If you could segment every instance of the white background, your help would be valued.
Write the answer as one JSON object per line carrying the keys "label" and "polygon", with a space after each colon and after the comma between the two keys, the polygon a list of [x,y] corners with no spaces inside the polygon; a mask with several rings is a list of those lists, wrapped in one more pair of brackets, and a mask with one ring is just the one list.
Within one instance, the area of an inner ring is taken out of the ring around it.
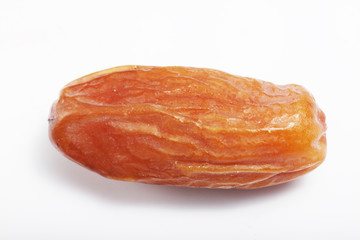
{"label": "white background", "polygon": [[[360,239],[360,139],[360,1],[225,1],[103,1],[0,1],[0,107],[1,115],[0,134],[1,163],[0,176],[0,239],[237,239]],[[51,104],[58,96],[60,89],[71,80],[92,72],[116,66],[129,64],[148,65],[175,65],[214,68],[238,75],[253,77],[280,84],[292,83],[301,84],[312,92],[327,118],[328,155],[324,163],[314,171],[290,183],[274,187],[250,191],[227,190],[191,189],[176,187],[147,185],[109,180],[89,171],[70,161],[57,152],[48,139],[47,120]]]}

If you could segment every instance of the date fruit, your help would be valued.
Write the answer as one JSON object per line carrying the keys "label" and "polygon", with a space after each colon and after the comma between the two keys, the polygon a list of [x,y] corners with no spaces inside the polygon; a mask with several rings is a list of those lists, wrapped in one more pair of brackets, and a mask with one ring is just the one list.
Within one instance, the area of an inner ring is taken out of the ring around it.
{"label": "date fruit", "polygon": [[49,120],[50,124],[50,137],[55,146],[70,159],[106,177],[119,180],[193,187],[250,189],[269,186],[289,181],[314,169],[322,163],[326,154],[325,115],[317,106],[313,97],[301,86],[291,84],[282,86],[259,80],[231,75],[217,70],[187,67],[122,66],[105,70],[88,75],[69,83],[62,91],[59,99],[53,106]]}

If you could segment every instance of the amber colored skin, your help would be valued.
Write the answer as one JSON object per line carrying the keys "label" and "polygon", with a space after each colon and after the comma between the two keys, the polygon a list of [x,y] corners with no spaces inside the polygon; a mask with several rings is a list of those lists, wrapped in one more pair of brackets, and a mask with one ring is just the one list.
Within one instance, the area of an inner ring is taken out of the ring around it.
{"label": "amber colored skin", "polygon": [[50,118],[50,137],[59,150],[72,160],[106,177],[120,180],[193,187],[250,189],[273,185],[289,181],[314,169],[324,160],[326,153],[326,127],[324,114],[317,106],[313,98],[303,87],[296,85],[279,86],[274,84],[250,78],[234,76],[217,70],[183,67],[122,66],[98,72],[73,81],[62,90],[59,100],[54,104]]}

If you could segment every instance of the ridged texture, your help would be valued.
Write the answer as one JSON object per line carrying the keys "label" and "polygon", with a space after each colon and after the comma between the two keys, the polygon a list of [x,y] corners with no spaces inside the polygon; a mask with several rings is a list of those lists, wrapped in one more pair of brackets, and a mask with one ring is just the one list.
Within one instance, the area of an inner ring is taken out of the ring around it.
{"label": "ridged texture", "polygon": [[106,177],[122,180],[195,187],[222,188],[242,188],[246,189],[268,186],[288,181],[306,173],[315,168],[324,160],[326,152],[325,117],[323,113],[317,106],[313,98],[303,87],[296,85],[279,86],[274,84],[250,78],[234,76],[217,70],[185,67],[122,66],[98,72],[73,81],[64,88],[58,101],[54,104],[50,118],[50,137],[59,150],[72,160]]}

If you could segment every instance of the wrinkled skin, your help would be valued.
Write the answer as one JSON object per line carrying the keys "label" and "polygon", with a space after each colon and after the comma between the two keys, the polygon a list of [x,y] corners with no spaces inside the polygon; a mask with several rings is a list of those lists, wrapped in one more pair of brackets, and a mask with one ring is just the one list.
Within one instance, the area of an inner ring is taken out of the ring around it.
{"label": "wrinkled skin", "polygon": [[120,180],[194,187],[247,189],[269,186],[289,181],[312,170],[321,164],[326,154],[326,127],[324,114],[317,106],[313,98],[303,87],[296,85],[277,86],[271,83],[244,77],[234,76],[217,70],[183,67],[122,66],[94,73],[71,82],[62,91],[59,99],[53,106],[50,118],[50,138],[60,151],[76,162],[106,177]]}

